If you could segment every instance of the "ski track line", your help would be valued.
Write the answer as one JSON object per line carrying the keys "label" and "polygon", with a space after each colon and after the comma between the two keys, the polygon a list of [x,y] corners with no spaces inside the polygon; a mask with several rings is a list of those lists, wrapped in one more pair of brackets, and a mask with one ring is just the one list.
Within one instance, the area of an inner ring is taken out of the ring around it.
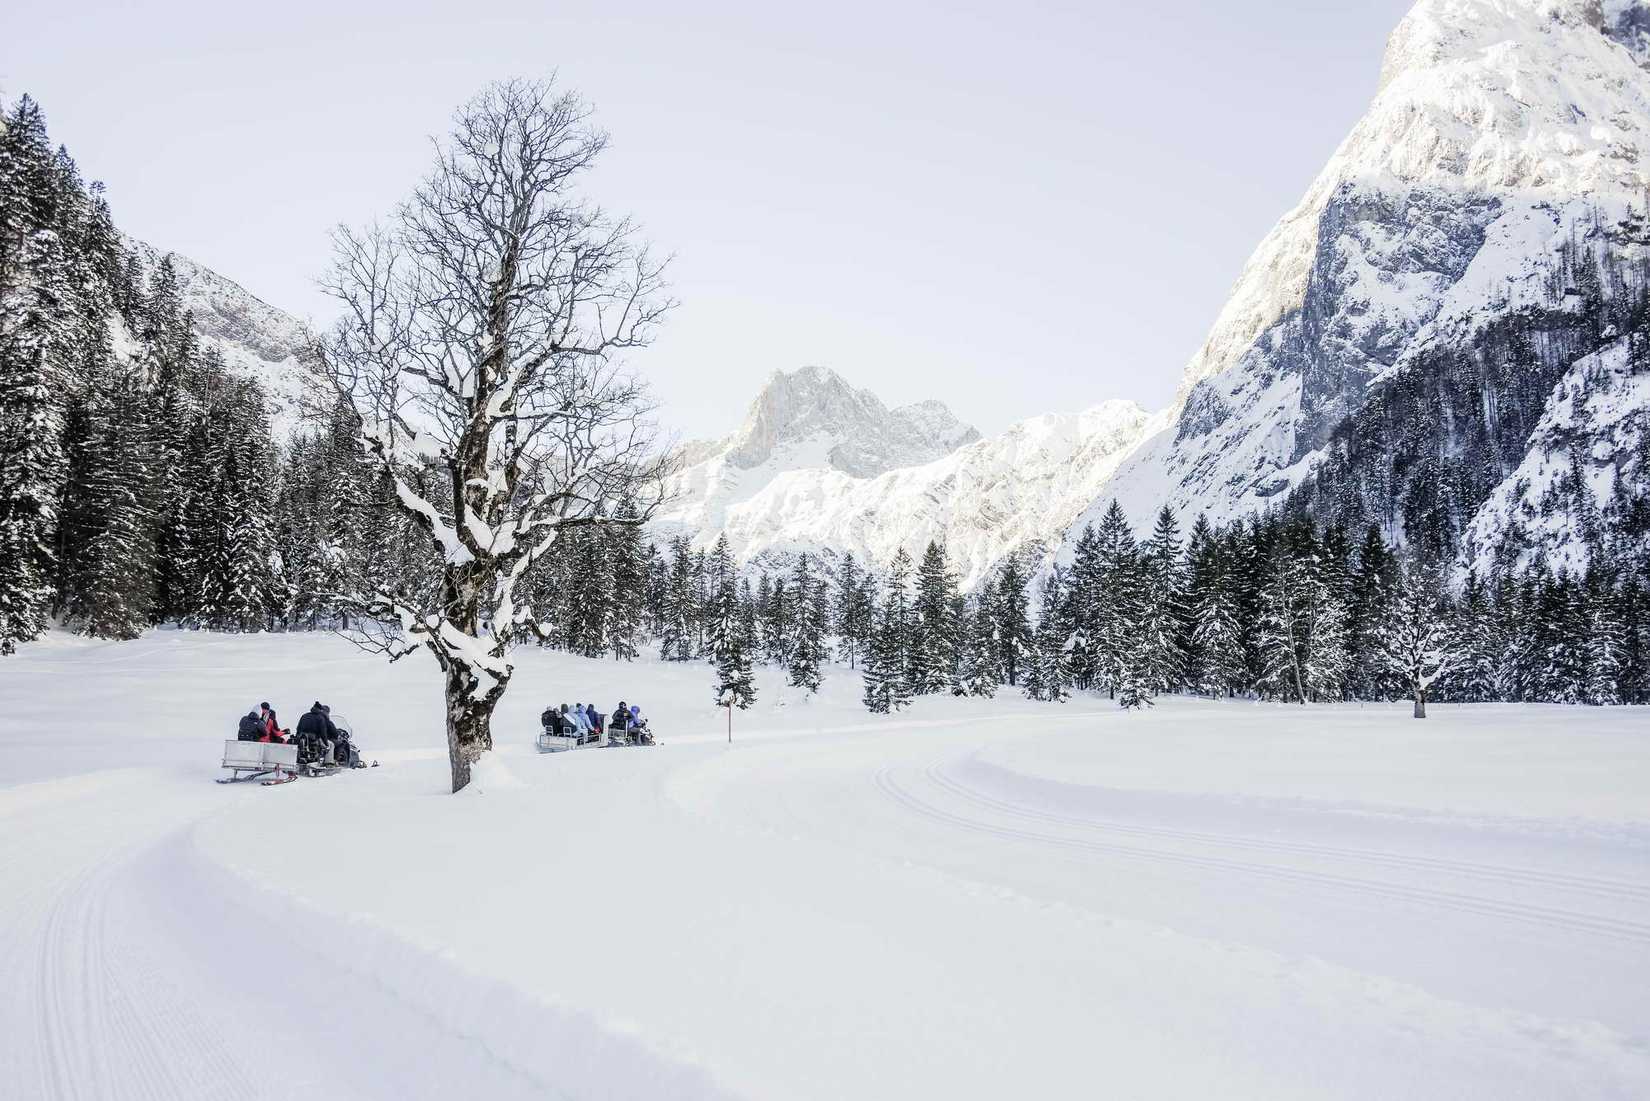
{"label": "ski track line", "polygon": [[943,765],[927,768],[925,778],[944,790],[993,811],[1028,819],[1110,833],[1260,850],[1280,854],[1355,860],[1403,869],[1463,875],[1511,885],[1555,887],[1630,903],[1641,900],[1650,903],[1650,885],[1608,878],[1399,853],[1386,850],[1344,847],[1308,842],[1276,841],[1257,836],[1224,835],[1165,827],[1133,825],[1116,821],[1047,811],[990,795],[948,774]]}
{"label": "ski track line", "polygon": [[[256,1096],[192,1005],[189,996],[155,970],[148,957],[151,949],[129,923],[112,919],[109,906],[123,873],[155,838],[143,837],[135,842],[111,845],[84,870],[58,881],[49,901],[32,961],[34,1022],[39,1026],[37,1092],[19,1095],[69,1099],[129,1098],[144,1101],[189,1097],[237,1099]],[[161,838],[184,826],[161,827]]]}
{"label": "ski track line", "polygon": [[1270,865],[1189,854],[1170,853],[1158,849],[1061,837],[969,818],[923,802],[893,780],[887,767],[876,773],[874,783],[887,796],[914,813],[938,823],[1009,841],[1028,842],[1054,848],[1239,874],[1359,895],[1392,902],[1406,902],[1480,916],[1491,917],[1650,945],[1650,925],[1547,907],[1498,901],[1463,894]]}

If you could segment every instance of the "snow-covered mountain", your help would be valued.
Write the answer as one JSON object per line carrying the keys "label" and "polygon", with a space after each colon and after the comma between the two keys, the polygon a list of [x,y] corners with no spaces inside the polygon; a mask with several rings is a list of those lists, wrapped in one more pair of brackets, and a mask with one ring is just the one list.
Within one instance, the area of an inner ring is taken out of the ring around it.
{"label": "snow-covered mountain", "polygon": [[943,403],[931,400],[890,410],[873,392],[853,387],[829,368],[810,366],[792,372],[774,371],[752,404],[740,428],[722,440],[688,443],[679,450],[681,469],[669,485],[674,501],[661,523],[674,528],[714,534],[723,525],[727,508],[753,497],[778,475],[813,468],[863,480],[899,467],[927,463],[979,438],[978,430],[961,422]]}
{"label": "snow-covered mountain", "polygon": [[1046,415],[1020,422],[998,436],[979,440],[929,464],[895,469],[869,479],[857,479],[837,471],[814,469],[790,471],[775,478],[754,496],[727,509],[722,529],[738,553],[747,560],[781,559],[799,550],[853,551],[861,560],[885,565],[901,548],[917,559],[931,539],[941,541],[964,587],[971,587],[1011,553],[1051,549],[1068,523],[1092,498],[1139,437],[1148,415],[1131,401],[1110,401],[1079,414]]}
{"label": "snow-covered mountain", "polygon": [[196,332],[205,348],[217,349],[230,369],[261,382],[270,401],[273,429],[278,439],[287,435],[299,424],[301,399],[314,388],[303,361],[310,337],[303,321],[266,303],[235,282],[177,252],[167,254],[142,241],[127,236],[124,244],[139,257],[145,271],[153,271],[165,254],[171,256],[183,307],[192,313]]}
{"label": "snow-covered mountain", "polygon": [[813,367],[772,376],[738,432],[718,443],[689,445],[681,453],[688,464],[673,481],[676,498],[655,525],[661,535],[688,534],[705,546],[724,533],[741,561],[780,564],[798,552],[854,553],[862,560],[885,565],[901,547],[917,557],[930,540],[941,540],[965,585],[971,585],[1011,552],[1051,548],[1072,518],[1090,501],[1140,434],[1148,415],[1132,402],[1110,401],[1079,414],[1048,415],[1024,421],[987,440],[961,422],[941,403],[933,400],[890,410],[870,392],[854,389],[828,369]]}
{"label": "snow-covered mountain", "polygon": [[[1420,0],[1389,38],[1375,100],[1301,199],[1254,251],[1204,344],[1186,369],[1177,398],[1073,528],[1095,518],[1114,495],[1142,528],[1162,502],[1223,522],[1281,502],[1335,451],[1334,443],[1407,371],[1435,370],[1441,353],[1488,354],[1474,342],[1496,320],[1536,314],[1529,329],[1549,337],[1566,325],[1553,300],[1564,279],[1607,251],[1630,262],[1644,253],[1631,228],[1645,208],[1650,117],[1650,9],[1637,0]],[[1383,501],[1365,501],[1365,510],[1401,539],[1409,481],[1398,471]],[[1408,430],[1432,435],[1437,460],[1456,458],[1463,437],[1435,407]],[[1520,509],[1529,501],[1512,486],[1491,496],[1486,509]],[[1484,417],[1492,417],[1497,394],[1485,383],[1480,394]],[[1519,480],[1517,456],[1501,462],[1496,477]],[[1542,343],[1542,356],[1557,355],[1569,344],[1556,338]],[[1365,448],[1358,460],[1366,465],[1392,459]],[[1570,539],[1569,529],[1550,529],[1551,540]],[[1487,518],[1474,531],[1496,530]]]}

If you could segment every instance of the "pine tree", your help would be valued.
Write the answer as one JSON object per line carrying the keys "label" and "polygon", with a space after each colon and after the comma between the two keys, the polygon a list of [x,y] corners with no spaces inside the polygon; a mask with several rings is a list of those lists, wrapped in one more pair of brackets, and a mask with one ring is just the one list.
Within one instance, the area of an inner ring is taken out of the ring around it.
{"label": "pine tree", "polygon": [[1155,695],[1181,686],[1186,658],[1181,645],[1186,617],[1184,606],[1184,573],[1180,559],[1178,524],[1172,511],[1166,505],[1159,513],[1153,535],[1142,548],[1139,565],[1140,586],[1134,590],[1138,597],[1135,626],[1139,673],[1148,690]]}
{"label": "pine tree", "polygon": [[67,372],[70,334],[75,330],[69,265],[60,218],[63,184],[38,105],[24,95],[0,124],[0,653],[12,653],[17,642],[31,640],[45,630],[52,602],[53,548],[67,463],[62,448],[63,412],[60,396],[69,390]]}
{"label": "pine tree", "polygon": [[1362,699],[1385,699],[1393,689],[1391,667],[1382,657],[1382,629],[1390,614],[1395,580],[1393,556],[1382,540],[1378,529],[1372,525],[1367,530],[1350,577],[1350,596],[1347,609],[1348,664],[1348,686],[1351,694]]}
{"label": "pine tree", "polygon": [[714,598],[709,630],[710,651],[716,673],[715,698],[719,706],[731,706],[744,710],[753,705],[757,697],[750,652],[753,640],[746,617],[742,615],[734,578],[729,574],[721,577]]}
{"label": "pine tree", "polygon": [[1089,611],[1093,622],[1087,634],[1094,652],[1096,685],[1115,695],[1121,684],[1124,670],[1138,639],[1130,632],[1135,628],[1136,592],[1130,587],[1135,580],[1136,547],[1128,521],[1118,501],[1113,499],[1095,535],[1095,568],[1093,604]]}
{"label": "pine tree", "polygon": [[790,685],[804,688],[811,693],[817,692],[823,680],[821,665],[829,658],[824,635],[827,629],[826,608],[822,593],[823,583],[814,576],[809,556],[805,553],[800,556],[790,589],[796,601],[794,641],[791,650],[788,671]]}
{"label": "pine tree", "polygon": [[1616,704],[1623,701],[1619,691],[1619,678],[1623,663],[1626,630],[1621,620],[1615,594],[1608,582],[1599,575],[1589,577],[1584,587],[1584,679],[1580,694],[1582,702],[1592,705]]}
{"label": "pine tree", "polygon": [[930,540],[917,573],[914,632],[910,649],[909,681],[914,694],[933,694],[949,691],[956,669],[957,625],[953,617],[956,595],[956,582],[949,568],[944,550],[937,542]]}
{"label": "pine tree", "polygon": [[1028,698],[1053,702],[1064,702],[1069,696],[1072,633],[1065,616],[1066,601],[1064,572],[1056,565],[1044,585],[1040,600],[1039,618],[1034,637],[1025,689]]}
{"label": "pine tree", "polygon": [[1078,688],[1086,690],[1094,687],[1099,679],[1099,651],[1097,643],[1101,580],[1098,539],[1092,524],[1087,524],[1075,544],[1068,587],[1066,617],[1073,630],[1074,644],[1071,656],[1071,672],[1073,684]]}
{"label": "pine tree", "polygon": [[889,596],[879,610],[869,652],[866,657],[863,674],[864,686],[862,699],[868,710],[874,713],[884,714],[900,710],[910,702],[911,693],[908,681],[904,625],[907,613],[902,596],[891,586]]}
{"label": "pine tree", "polygon": [[999,568],[991,591],[992,602],[988,612],[993,616],[997,648],[996,663],[1008,686],[1017,686],[1033,647],[1033,636],[1028,614],[1027,578],[1017,557],[1011,555]]}
{"label": "pine tree", "polygon": [[959,639],[959,658],[957,678],[952,690],[954,694],[976,697],[992,698],[1001,680],[1001,675],[995,664],[995,655],[998,651],[994,622],[983,601],[970,608],[966,609],[960,618]]}
{"label": "pine tree", "polygon": [[691,660],[695,653],[695,605],[690,546],[685,536],[676,536],[671,540],[669,570],[665,584],[660,635],[661,660],[683,662]]}
{"label": "pine tree", "polygon": [[128,373],[106,396],[95,399],[89,415],[89,435],[82,478],[77,488],[75,511],[81,515],[82,538],[67,615],[81,631],[99,638],[136,639],[150,623],[154,612],[155,555],[152,498],[153,458],[146,446],[147,395],[138,380]]}
{"label": "pine tree", "polygon": [[1193,644],[1198,655],[1197,678],[1193,686],[1200,693],[1216,697],[1235,694],[1244,688],[1246,677],[1241,628],[1238,619],[1237,601],[1226,572],[1218,567],[1214,567],[1193,608]]}
{"label": "pine tree", "polygon": [[841,643],[841,656],[846,658],[851,669],[855,668],[870,639],[874,617],[875,601],[865,575],[861,571],[851,550],[843,558],[835,579],[833,627]]}
{"label": "pine tree", "polygon": [[[643,542],[643,532],[639,525],[625,524],[615,527],[608,537],[610,612],[608,618],[608,642],[612,654],[616,660],[633,661],[639,652],[644,621],[649,577],[649,551]],[[614,516],[622,520],[634,518],[638,513],[634,501],[628,497],[621,499]]]}

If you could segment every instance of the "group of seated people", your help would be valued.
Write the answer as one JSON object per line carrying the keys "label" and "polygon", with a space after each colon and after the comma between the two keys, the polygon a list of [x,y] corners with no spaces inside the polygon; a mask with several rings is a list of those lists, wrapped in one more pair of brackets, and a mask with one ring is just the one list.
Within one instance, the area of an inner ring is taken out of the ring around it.
{"label": "group of seated people", "polygon": [[266,700],[238,721],[238,740],[298,744],[300,763],[313,763],[330,766],[361,767],[359,754],[348,729],[333,722],[330,707],[317,701],[299,719],[295,732],[281,728],[275,711]]}
{"label": "group of seated people", "polygon": [[594,704],[552,705],[541,714],[541,721],[546,733],[577,738],[580,743],[601,738],[605,735],[623,735],[645,741],[649,739],[646,720],[642,716],[639,706],[628,705],[622,699],[609,717],[604,718],[603,713]]}

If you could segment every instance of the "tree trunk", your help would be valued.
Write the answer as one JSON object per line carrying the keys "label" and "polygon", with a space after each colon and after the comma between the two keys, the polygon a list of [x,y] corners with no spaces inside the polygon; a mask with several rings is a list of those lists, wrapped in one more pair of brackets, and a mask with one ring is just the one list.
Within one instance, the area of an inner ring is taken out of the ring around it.
{"label": "tree trunk", "polygon": [[1413,718],[1422,719],[1426,718],[1425,701],[1425,689],[1417,683],[1415,688]]}
{"label": "tree trunk", "polygon": [[473,697],[470,690],[475,680],[466,666],[454,661],[449,667],[445,675],[446,726],[451,774],[451,791],[457,793],[470,783],[472,765],[492,746],[490,727],[493,700]]}

